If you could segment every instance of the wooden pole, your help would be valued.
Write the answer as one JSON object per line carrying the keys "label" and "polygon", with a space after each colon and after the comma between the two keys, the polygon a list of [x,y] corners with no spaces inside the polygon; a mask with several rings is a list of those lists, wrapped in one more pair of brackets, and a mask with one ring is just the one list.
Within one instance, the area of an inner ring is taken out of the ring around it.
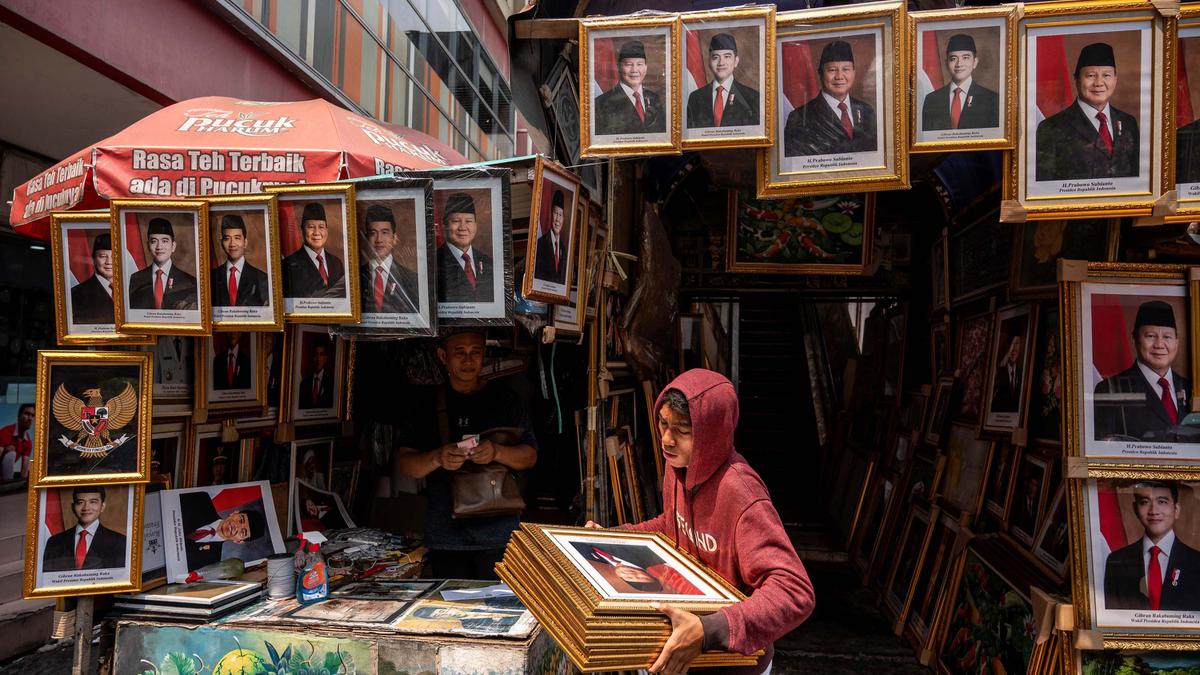
{"label": "wooden pole", "polygon": [[72,675],[86,675],[90,672],[91,656],[91,644],[93,629],[92,621],[93,615],[94,597],[79,597],[76,612],[75,635],[75,646]]}

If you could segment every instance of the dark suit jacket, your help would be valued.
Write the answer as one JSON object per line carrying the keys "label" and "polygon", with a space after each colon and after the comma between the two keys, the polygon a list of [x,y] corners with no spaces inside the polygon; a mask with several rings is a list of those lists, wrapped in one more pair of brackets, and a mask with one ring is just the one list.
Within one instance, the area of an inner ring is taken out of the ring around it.
{"label": "dark suit jacket", "polygon": [[1177,130],[1176,169],[1176,183],[1181,184],[1200,182],[1200,118]]}
{"label": "dark suit jacket", "polygon": [[[1110,554],[1106,562],[1104,589],[1106,609],[1149,609],[1148,596],[1141,591],[1146,570],[1144,565],[1141,538],[1139,540]],[[1184,544],[1177,535],[1167,563],[1166,578],[1163,584],[1159,610],[1189,611],[1200,610],[1200,552]],[[1179,570],[1178,583],[1173,582],[1175,570]]]}
{"label": "dark suit jacket", "polygon": [[487,255],[474,248],[472,250],[477,258],[472,260],[476,275],[477,284],[473,289],[468,281],[465,272],[449,249],[447,243],[437,249],[438,291],[438,302],[493,302],[493,282],[491,260]]}
{"label": "dark suit jacket", "polygon": [[[270,295],[268,289],[268,279],[266,273],[245,262],[238,280],[238,289],[236,306],[266,306]],[[223,265],[213,269],[210,275],[210,283],[212,302],[213,306],[227,307],[231,306],[228,287],[228,269]]]}
{"label": "dark suit jacket", "polygon": [[[725,127],[756,125],[760,123],[760,99],[759,92],[734,80],[726,97],[726,103],[720,126]],[[714,127],[713,102],[714,82],[710,81],[707,85],[690,93],[687,104],[687,124],[688,128]]]}
{"label": "dark suit jacket", "polygon": [[[126,564],[125,555],[126,539],[124,535],[107,528],[101,524],[97,529],[84,560],[82,569],[102,569],[123,568]],[[50,537],[45,547],[43,561],[43,571],[50,572],[75,570],[76,527],[72,527]]]}
{"label": "dark suit jacket", "polygon": [[1110,126],[1113,130],[1113,153],[1110,157],[1101,144],[1099,133],[1075,101],[1067,108],[1042,121],[1038,126],[1036,134],[1036,181],[1126,177],[1136,176],[1138,172],[1140,152],[1139,146],[1140,140],[1137,123],[1133,117],[1111,106]]}
{"label": "dark suit jacket", "polygon": [[97,277],[93,275],[84,281],[71,288],[72,314],[72,319],[75,323],[86,324],[112,324],[115,320],[114,310],[112,298]]}
{"label": "dark suit jacket", "polygon": [[179,494],[180,507],[187,566],[190,571],[222,560],[223,542],[195,542],[187,537],[201,527],[205,527],[218,519],[219,515],[208,494],[201,492]]}
{"label": "dark suit jacket", "polygon": [[303,246],[283,259],[283,296],[294,298],[305,298],[324,297],[329,289],[344,279],[345,272],[343,262],[327,249],[323,253],[327,267],[328,285],[323,281],[315,264]]}
{"label": "dark suit jacket", "polygon": [[[196,278],[181,269],[178,265],[172,264],[163,293],[162,309],[193,310],[198,309],[198,290]],[[131,274],[129,284],[129,307],[135,309],[154,309],[154,264],[145,267]]]}
{"label": "dark suit jacket", "polygon": [[848,111],[854,130],[853,139],[847,136],[839,117],[828,104],[823,95],[818,94],[815,98],[789,113],[784,132],[784,156],[804,156],[876,151],[878,147],[876,132],[876,118],[874,110],[867,103],[851,97]]}
{"label": "dark suit jacket", "polygon": [[1019,367],[1015,369],[1015,379],[1010,380],[1007,366],[997,368],[994,384],[990,411],[1016,413],[1019,407],[1022,372]]}
{"label": "dark suit jacket", "polygon": [[213,389],[217,390],[232,389],[248,389],[251,385],[251,366],[249,354],[243,349],[239,349],[235,361],[235,369],[232,382],[228,377],[228,350],[223,350],[214,356],[212,373],[213,379]]}
{"label": "dark suit jacket", "polygon": [[330,377],[334,376],[327,369],[321,378],[317,396],[313,398],[313,373],[302,379],[300,386],[298,407],[302,409],[315,408],[333,408],[333,396],[334,384]]}
{"label": "dark suit jacket", "polygon": [[553,247],[550,235],[546,233],[537,239],[534,276],[539,279],[560,284],[565,283],[565,275],[568,264],[569,252],[569,244],[560,237],[560,258],[556,270]]}
{"label": "dark suit jacket", "polygon": [[[970,87],[961,101],[962,105],[958,128],[963,129],[999,127],[1000,100],[997,93],[980,85],[973,79]],[[950,116],[952,82],[932,92],[926,96],[922,110],[922,131],[945,130],[951,129]]]}
{"label": "dark suit jacket", "polygon": [[[382,313],[413,313],[418,311],[419,297],[419,287],[417,273],[400,264],[393,259],[389,270],[385,271]],[[375,270],[368,264],[362,264],[360,268],[360,292],[362,313],[375,313],[374,301]]]}
{"label": "dark suit jacket", "polygon": [[666,113],[659,95],[655,92],[644,87],[642,89],[643,98],[644,120],[639,119],[632,100],[627,96],[621,86],[619,84],[594,99],[593,114],[596,134],[633,134],[666,132]]}
{"label": "dark suit jacket", "polygon": [[[1115,435],[1129,436],[1141,440],[1165,440],[1164,433],[1172,424],[1164,406],[1157,386],[1151,387],[1135,362],[1128,369],[1099,383],[1095,389],[1095,408],[1094,413],[1096,441]],[[1187,411],[1186,399],[1178,396],[1180,391],[1191,392],[1190,380],[1176,372],[1173,376],[1178,416],[1181,420]]]}

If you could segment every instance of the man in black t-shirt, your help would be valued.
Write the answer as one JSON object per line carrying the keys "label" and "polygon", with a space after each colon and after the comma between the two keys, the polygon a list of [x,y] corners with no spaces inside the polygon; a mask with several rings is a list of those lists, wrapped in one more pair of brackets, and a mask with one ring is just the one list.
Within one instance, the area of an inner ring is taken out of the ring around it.
{"label": "man in black t-shirt", "polygon": [[[519,525],[519,515],[457,519],[452,518],[451,475],[466,463],[487,464],[495,461],[517,471],[529,470],[537,461],[537,445],[527,413],[515,395],[497,385],[490,385],[481,378],[485,341],[482,332],[460,332],[445,338],[436,353],[448,372],[445,393],[447,438],[441,438],[439,417],[436,407],[438,396],[423,397],[430,404],[409,408],[409,417],[400,430],[394,462],[397,472],[415,479],[425,478],[427,503],[424,541],[427,548],[426,576],[433,578],[497,579],[493,566],[500,560],[511,534]],[[483,439],[470,451],[457,446],[462,439],[498,427],[518,428],[524,431],[511,446]]]}

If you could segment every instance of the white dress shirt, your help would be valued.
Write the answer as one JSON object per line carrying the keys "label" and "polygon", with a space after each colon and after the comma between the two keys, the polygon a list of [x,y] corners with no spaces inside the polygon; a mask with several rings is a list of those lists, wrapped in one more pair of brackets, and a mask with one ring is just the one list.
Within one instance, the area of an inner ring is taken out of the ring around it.
{"label": "white dress shirt", "polygon": [[[1081,110],[1088,119],[1095,130],[1099,133],[1100,127],[1100,123],[1097,117],[1097,110],[1093,107],[1077,99],[1077,104]],[[1111,138],[1115,139],[1116,135],[1110,105],[1106,103],[1102,111],[1106,118]]]}
{"label": "white dress shirt", "polygon": [[74,539],[72,543],[72,551],[78,545],[79,537],[81,531],[87,531],[88,535],[85,540],[86,544],[86,548],[89,553],[100,523],[98,518],[86,527],[82,528],[77,524],[74,530]]}
{"label": "white dress shirt", "polygon": [[221,522],[221,518],[219,518],[211,523],[201,528],[197,528],[197,530],[208,528],[212,530],[213,534],[202,537],[195,541],[199,543],[221,542],[225,541],[218,533],[218,526]]}
{"label": "white dress shirt", "polygon": [[836,117],[841,118],[841,110],[839,106],[844,103],[846,107],[847,116],[851,115],[851,104],[849,94],[844,101],[840,101],[835,97],[824,91],[822,91],[822,96],[826,102],[831,107]]}
{"label": "white dress shirt", "polygon": [[460,268],[465,270],[466,266],[463,260],[464,253],[469,253],[472,264],[477,266],[478,262],[478,257],[473,250],[469,247],[468,251],[464,251],[452,244],[448,244],[449,249],[455,258]]}
{"label": "white dress shirt", "polygon": [[[318,256],[324,257],[324,252],[323,250],[319,253],[312,249],[306,244],[303,247],[315,268],[320,269],[320,265],[318,263]],[[328,261],[324,261],[324,265],[327,275],[329,270],[328,265]]]}
{"label": "white dress shirt", "polygon": [[642,101],[642,107],[645,108],[645,96],[640,85],[636,90],[630,87],[623,82],[619,82],[620,86],[624,93],[631,103],[636,109],[637,103],[634,97],[634,93],[637,92]]}
{"label": "white dress shirt", "polygon": [[715,109],[718,91],[716,89],[719,87],[723,88],[725,96],[725,104],[728,105],[730,101],[731,89],[735,79],[731,76],[724,81],[713,80],[712,103]]}
{"label": "white dress shirt", "polygon": [[973,77],[968,77],[966,81],[960,85],[953,82],[953,80],[950,82],[948,96],[948,104],[951,110],[953,108],[954,96],[956,88],[961,88],[960,103],[962,111],[967,108],[967,96],[973,80]]}
{"label": "white dress shirt", "polygon": [[104,277],[96,273],[95,277],[109,295],[112,296],[111,280]]}
{"label": "white dress shirt", "polygon": [[169,278],[169,274],[172,268],[172,261],[169,260],[161,266],[154,264],[152,265],[153,269],[151,279],[152,284],[157,282],[158,274],[158,270],[163,271],[164,289],[166,288],[167,280]]}
{"label": "white dress shirt", "polygon": [[[1141,360],[1135,360],[1142,374],[1153,391],[1158,392],[1160,399],[1162,396],[1162,389],[1158,384],[1160,376],[1143,363]],[[1173,401],[1178,399],[1175,396],[1175,390],[1172,369],[1168,369],[1166,376],[1168,388]]]}

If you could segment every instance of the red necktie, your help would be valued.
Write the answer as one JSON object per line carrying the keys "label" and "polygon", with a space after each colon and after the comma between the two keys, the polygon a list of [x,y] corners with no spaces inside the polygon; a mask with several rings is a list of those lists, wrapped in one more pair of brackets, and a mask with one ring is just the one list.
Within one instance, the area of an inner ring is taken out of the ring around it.
{"label": "red necktie", "polygon": [[325,286],[329,286],[329,278],[323,260],[323,254],[317,254],[318,271],[322,279]]}
{"label": "red necktie", "polygon": [[1157,611],[1160,607],[1163,577],[1159,560],[1159,554],[1163,551],[1157,546],[1151,546],[1149,550],[1150,556],[1147,575],[1147,586],[1149,598],[1149,608]]}
{"label": "red necktie", "polygon": [[235,373],[235,359],[234,352],[230,351],[228,355],[227,372],[227,385],[232,387]]}
{"label": "red necktie", "polygon": [[722,86],[717,86],[717,94],[714,103],[714,110],[713,114],[714,118],[715,126],[720,126],[722,120],[725,102],[724,90]]}
{"label": "red necktie", "polygon": [[560,250],[558,242],[555,242],[554,246],[555,262],[555,270],[557,271],[559,267],[560,261]]}
{"label": "red necktie", "polygon": [[1173,424],[1178,424],[1178,413],[1173,394],[1170,390],[1169,383],[1165,377],[1161,377],[1158,382],[1159,385],[1162,390],[1162,399],[1163,405],[1166,410],[1168,416]]}
{"label": "red necktie", "polygon": [[1107,154],[1111,157],[1113,150],[1113,140],[1110,131],[1108,127],[1106,115],[1102,112],[1098,112],[1095,117],[1099,122],[1099,137],[1101,142],[1104,147]]}
{"label": "red necktie", "polygon": [[319,382],[320,377],[319,374],[314,376],[313,381],[311,396],[312,400],[314,404],[318,401],[320,389]]}
{"label": "red necktie", "polygon": [[961,115],[962,106],[961,97],[962,90],[957,86],[954,91],[954,97],[951,105],[950,114],[951,129],[957,129]]}
{"label": "red necktie", "polygon": [[232,306],[236,306],[237,294],[238,287],[236,277],[237,268],[231,266],[228,284],[229,295],[230,299],[229,304]]}
{"label": "red necktie", "polygon": [[211,528],[203,528],[195,531],[188,535],[188,539],[192,541],[196,541],[215,534],[215,531]]}
{"label": "red necktie", "polygon": [[384,291],[384,270],[382,266],[377,266],[376,271],[376,275],[374,285],[374,304],[376,313],[382,312]]}
{"label": "red necktie", "polygon": [[86,537],[89,533],[85,530],[81,530],[79,534],[79,539],[75,551],[75,569],[82,569],[87,552],[87,548]]}
{"label": "red necktie", "polygon": [[162,307],[164,291],[163,278],[163,271],[158,268],[154,290],[155,309],[161,309]]}
{"label": "red necktie", "polygon": [[645,111],[642,102],[640,92],[636,91],[633,94],[635,101],[635,110],[643,124],[645,121]]}
{"label": "red necktie", "polygon": [[463,253],[462,258],[464,265],[464,271],[469,282],[472,288],[475,288],[477,284],[477,280],[471,259],[468,253]]}
{"label": "red necktie", "polygon": [[848,109],[845,102],[840,102],[838,106],[841,112],[840,118],[842,126],[848,138],[853,139],[854,132],[853,131],[853,125],[848,114]]}

